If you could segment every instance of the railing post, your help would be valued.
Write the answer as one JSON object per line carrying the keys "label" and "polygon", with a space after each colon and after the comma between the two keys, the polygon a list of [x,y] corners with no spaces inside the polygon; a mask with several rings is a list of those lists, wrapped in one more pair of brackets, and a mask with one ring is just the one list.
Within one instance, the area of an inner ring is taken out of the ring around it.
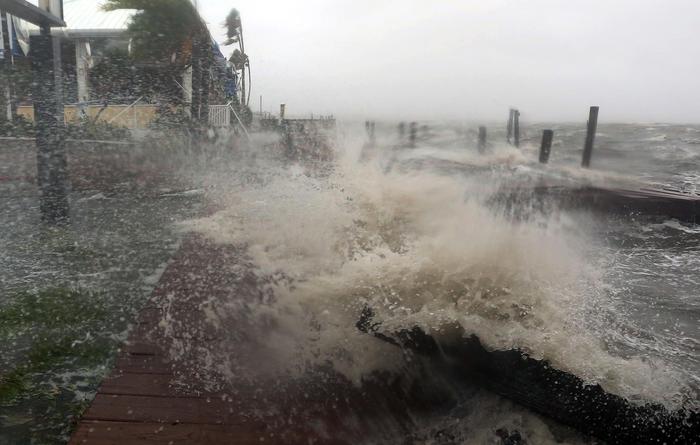
{"label": "railing post", "polygon": [[597,124],[599,108],[598,106],[590,106],[589,117],[587,125],[587,132],[582,161],[582,167],[589,169],[594,145],[596,130],[597,132]]}
{"label": "railing post", "polygon": [[550,156],[553,137],[553,130],[548,129],[543,131],[542,139],[539,157],[539,163],[547,164]]}

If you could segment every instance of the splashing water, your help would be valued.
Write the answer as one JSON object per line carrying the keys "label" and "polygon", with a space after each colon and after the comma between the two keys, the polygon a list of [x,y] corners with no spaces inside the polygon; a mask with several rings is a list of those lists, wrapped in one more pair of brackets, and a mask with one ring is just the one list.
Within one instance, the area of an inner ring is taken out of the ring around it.
{"label": "splashing water", "polygon": [[[609,285],[602,281],[604,262],[589,256],[591,241],[586,219],[560,212],[544,213],[534,211],[526,218],[514,218],[489,200],[503,183],[489,171],[466,177],[428,168],[386,170],[386,159],[359,164],[352,140],[345,153],[330,172],[314,173],[299,165],[285,167],[274,162],[256,163],[258,181],[241,181],[247,172],[211,177],[210,196],[222,210],[209,217],[190,221],[182,227],[202,233],[216,242],[244,246],[260,277],[278,277],[266,282],[275,299],[248,308],[256,336],[264,347],[274,349],[278,362],[274,372],[295,372],[327,363],[357,383],[370,371],[401,368],[404,359],[396,350],[357,331],[354,326],[364,305],[375,307],[386,331],[419,326],[438,336],[444,326],[456,322],[492,349],[519,348],[536,358],[545,359],[557,367],[629,399],[662,403],[673,409],[693,398],[685,376],[668,364],[652,358],[614,354],[602,339],[611,337],[603,317],[610,312]],[[236,302],[214,301],[209,321],[220,327],[233,322]],[[218,373],[235,373],[233,353],[224,338],[215,350]],[[413,155],[429,158],[432,147],[423,147],[423,153]],[[493,159],[505,159],[502,152]]]}

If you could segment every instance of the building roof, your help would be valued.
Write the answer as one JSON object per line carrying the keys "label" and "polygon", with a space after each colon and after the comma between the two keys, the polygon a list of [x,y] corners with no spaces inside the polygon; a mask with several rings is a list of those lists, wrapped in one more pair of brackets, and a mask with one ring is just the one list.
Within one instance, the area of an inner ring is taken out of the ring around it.
{"label": "building roof", "polygon": [[[64,0],[63,6],[64,20],[67,26],[64,28],[55,28],[53,33],[58,34],[62,33],[70,37],[102,37],[117,36],[126,31],[130,19],[138,10],[124,10],[104,11],[101,7],[105,2],[101,0]],[[27,28],[33,33],[38,32],[38,27],[31,24],[27,24]],[[36,4],[37,0],[29,1]]]}
{"label": "building roof", "polygon": [[124,10],[104,11],[101,7],[104,2],[96,0],[64,0],[64,19],[67,25],[66,30],[69,34],[73,31],[84,31],[88,30],[101,31],[113,31],[122,32],[126,30],[131,17],[135,14],[136,10]]}

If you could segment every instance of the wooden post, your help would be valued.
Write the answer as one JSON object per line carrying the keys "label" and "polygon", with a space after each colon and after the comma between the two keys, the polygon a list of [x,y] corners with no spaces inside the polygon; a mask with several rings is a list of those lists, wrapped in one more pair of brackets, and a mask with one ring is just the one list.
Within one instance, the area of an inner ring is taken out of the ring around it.
{"label": "wooden post", "polygon": [[210,103],[209,98],[211,79],[211,58],[212,58],[210,37],[207,35],[201,43],[202,46],[201,51],[201,87],[200,100],[201,104],[200,123],[204,126],[209,126],[209,107]]}
{"label": "wooden post", "polygon": [[547,164],[550,156],[553,137],[553,131],[548,129],[543,131],[542,139],[539,158],[539,163]]}
{"label": "wooden post", "polygon": [[185,112],[189,117],[192,117],[193,86],[193,68],[191,64],[187,69],[185,69],[182,75],[183,97]]}
{"label": "wooden post", "polygon": [[514,112],[515,110],[511,108],[509,111],[509,116],[507,124],[507,143],[511,144],[511,139],[513,135],[513,128]]}
{"label": "wooden post", "polygon": [[410,123],[410,127],[409,142],[411,147],[415,147],[416,142],[417,130],[417,124],[416,122],[412,122]]}
{"label": "wooden post", "polygon": [[201,107],[202,95],[201,86],[202,76],[201,49],[198,37],[193,37],[191,61],[192,75],[191,100],[190,107],[190,114],[193,120],[199,120],[201,117]]}
{"label": "wooden post", "polygon": [[76,67],[76,75],[78,91],[79,115],[81,119],[87,118],[87,103],[89,100],[89,57],[88,48],[89,42],[85,39],[79,39],[74,42],[75,47]]}
{"label": "wooden post", "polygon": [[283,121],[285,120],[285,114],[286,104],[280,104],[280,120]]}
{"label": "wooden post", "polygon": [[39,35],[30,36],[31,54],[31,63],[33,79],[33,102],[36,121],[37,167],[37,180],[40,190],[40,207],[42,218],[47,224],[54,225],[67,223],[69,219],[69,205],[67,187],[67,159],[65,151],[65,131],[61,83],[60,40],[51,36],[49,27],[42,27]]}
{"label": "wooden post", "polygon": [[193,38],[192,57],[192,87],[191,91],[192,95],[190,108],[192,118],[198,121],[201,125],[206,126],[209,124],[209,100],[210,78],[210,65],[211,53],[209,40],[208,36],[197,36]]}
{"label": "wooden post", "polygon": [[514,143],[515,147],[519,147],[520,139],[520,135],[519,118],[520,114],[519,110],[515,109],[513,113],[513,133]]}
{"label": "wooden post", "polygon": [[478,149],[479,153],[484,153],[486,148],[487,130],[485,126],[480,126],[478,129]]}
{"label": "wooden post", "polygon": [[597,129],[597,123],[599,108],[598,106],[590,106],[589,117],[587,125],[587,132],[582,161],[582,167],[589,168],[593,150],[596,131]]}

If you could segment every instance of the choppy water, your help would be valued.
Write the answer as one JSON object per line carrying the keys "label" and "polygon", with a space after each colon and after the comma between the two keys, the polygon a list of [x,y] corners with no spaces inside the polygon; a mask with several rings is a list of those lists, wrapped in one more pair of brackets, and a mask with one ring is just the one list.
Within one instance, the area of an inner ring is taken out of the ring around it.
{"label": "choppy water", "polygon": [[[469,126],[431,123],[412,149],[398,148],[395,124],[379,125],[377,147],[362,153],[365,140],[360,125],[340,129],[337,162],[331,165],[290,164],[261,135],[249,151],[219,152],[216,164],[188,175],[220,211],[206,218],[189,219],[191,204],[133,196],[108,212],[100,206],[80,224],[81,242],[123,252],[109,257],[122,259],[95,269],[97,280],[80,280],[111,295],[129,293],[121,308],[133,312],[148,292],[148,279],[172,250],[174,229],[198,231],[219,242],[245,244],[261,275],[283,277],[270,285],[276,299],[248,309],[258,338],[277,353],[273,372],[298,374],[314,366],[328,364],[357,383],[376,370],[398,371],[406,367],[405,355],[354,328],[363,305],[373,305],[387,330],[419,325],[433,332],[454,321],[480,337],[489,348],[519,348],[629,399],[661,402],[670,408],[697,407],[700,382],[700,298],[698,294],[700,231],[696,226],[660,217],[606,215],[585,211],[561,210],[520,202],[518,211],[494,198],[504,188],[523,187],[547,177],[597,183],[643,180],[692,192],[700,183],[700,126],[600,125],[591,172],[578,169],[585,126],[553,125],[555,136],[550,165],[543,168],[536,163],[540,126],[524,124],[521,150],[506,146],[500,124],[489,130],[490,148],[484,156],[476,152],[476,132]],[[529,443],[585,443],[589,440],[480,389],[464,388],[459,407],[416,420],[415,443],[498,443],[496,429],[518,430]],[[2,216],[13,229],[4,239],[3,257],[4,282],[39,287],[54,280],[51,258],[43,249],[23,254],[21,237],[36,223],[35,204],[15,199]],[[235,302],[219,301],[209,320],[219,326],[235,322]],[[211,346],[218,363],[236,362],[234,340],[225,337]],[[15,414],[23,411],[15,405],[15,413],[0,419],[4,429],[13,418],[25,432],[37,427],[38,419]],[[125,323],[104,322],[102,335],[122,337]],[[1,350],[12,364],[21,359],[21,347],[10,345]],[[226,379],[240,370],[215,368],[209,371]],[[85,275],[82,270],[58,274],[69,282]],[[82,389],[67,392],[89,397],[95,383]],[[138,290],[122,286],[126,280],[137,284]],[[94,371],[77,370],[77,374],[92,375]]]}
{"label": "choppy water", "polygon": [[[555,143],[549,167],[537,165],[537,127],[530,127],[520,151],[506,145],[496,130],[488,153],[480,157],[476,150],[475,133],[464,127],[434,124],[419,136],[416,148],[398,148],[393,125],[379,128],[377,147],[361,153],[364,141],[360,129],[348,128],[340,141],[341,158],[331,171],[320,172],[302,165],[282,166],[258,158],[256,185],[212,177],[217,194],[210,196],[225,210],[186,226],[223,243],[245,243],[261,274],[287,276],[273,287],[277,302],[256,309],[261,321],[273,317],[283,331],[268,335],[270,344],[284,337],[280,373],[326,363],[356,381],[375,370],[401,369],[404,359],[353,329],[364,303],[376,307],[387,331],[419,325],[432,332],[453,321],[479,336],[490,348],[519,348],[630,400],[659,402],[670,408],[698,407],[700,321],[697,268],[699,243],[697,227],[658,216],[612,216],[585,211],[548,209],[521,203],[517,213],[493,199],[503,188],[537,183],[540,178],[557,178],[594,184],[650,182],[690,191],[697,186],[700,148],[696,140],[700,127],[640,126],[601,126],[592,171],[578,169],[584,130],[571,126],[555,126]],[[582,439],[564,435],[538,418],[497,398],[466,394],[464,412],[424,419],[426,432],[448,423],[454,443],[484,443],[498,428],[519,429],[532,444]],[[469,412],[469,405],[486,405],[485,412]],[[226,312],[217,314],[215,323],[226,325]],[[217,353],[228,354],[224,341]]]}

